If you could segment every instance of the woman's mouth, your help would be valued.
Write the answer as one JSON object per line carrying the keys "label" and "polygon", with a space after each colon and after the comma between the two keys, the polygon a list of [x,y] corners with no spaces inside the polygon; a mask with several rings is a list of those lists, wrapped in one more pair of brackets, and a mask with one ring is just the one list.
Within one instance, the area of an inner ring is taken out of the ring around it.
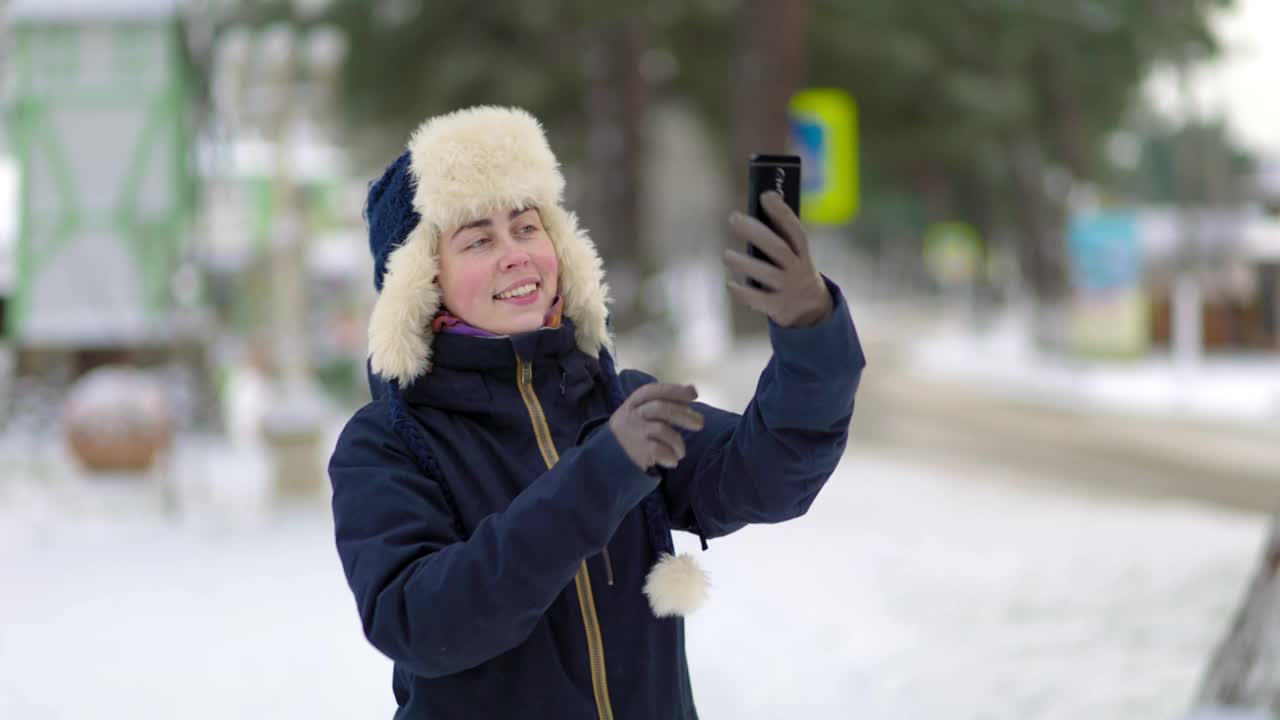
{"label": "woman's mouth", "polygon": [[494,296],[494,299],[502,302],[519,305],[528,305],[534,303],[540,295],[540,284],[536,282],[531,282],[498,294]]}

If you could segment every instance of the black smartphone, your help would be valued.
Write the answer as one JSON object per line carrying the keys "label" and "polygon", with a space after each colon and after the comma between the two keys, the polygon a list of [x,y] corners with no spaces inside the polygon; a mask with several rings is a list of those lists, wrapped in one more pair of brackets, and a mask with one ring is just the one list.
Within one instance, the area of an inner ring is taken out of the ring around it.
{"label": "black smartphone", "polygon": [[[760,203],[760,195],[767,190],[776,190],[795,214],[800,216],[801,172],[801,159],[798,155],[754,154],[750,157],[748,169],[748,214],[762,222],[786,241],[786,236],[773,222]],[[773,263],[768,257],[748,243],[748,255]],[[748,284],[758,290],[764,287],[748,277]]]}

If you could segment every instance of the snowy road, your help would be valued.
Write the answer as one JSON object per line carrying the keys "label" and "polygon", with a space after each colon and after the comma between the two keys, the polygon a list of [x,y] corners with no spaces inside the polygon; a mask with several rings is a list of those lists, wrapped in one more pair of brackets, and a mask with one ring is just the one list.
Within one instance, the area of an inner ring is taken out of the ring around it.
{"label": "snowy road", "polygon": [[[752,528],[713,543],[703,560],[714,578],[711,602],[687,624],[695,695],[704,718],[818,717],[872,719],[1172,720],[1186,711],[1204,662],[1236,604],[1262,537],[1264,518],[1189,506],[1064,495],[1040,483],[1027,490],[1002,477],[958,477],[938,467],[910,465],[855,446],[808,516],[785,526]],[[171,524],[145,511],[117,521],[23,502],[0,505],[0,718],[241,718],[306,719],[391,717],[390,665],[365,643],[334,552],[325,507],[294,511],[262,525]]]}

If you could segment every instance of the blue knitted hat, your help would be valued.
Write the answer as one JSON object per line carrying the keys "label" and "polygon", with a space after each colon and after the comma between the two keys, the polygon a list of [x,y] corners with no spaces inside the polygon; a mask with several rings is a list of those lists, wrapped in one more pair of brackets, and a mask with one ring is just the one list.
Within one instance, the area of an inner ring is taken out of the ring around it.
{"label": "blue knitted hat", "polygon": [[411,230],[419,224],[421,216],[413,207],[413,180],[409,170],[411,155],[407,150],[386,168],[382,176],[370,185],[365,208],[365,218],[368,222],[370,250],[374,261],[374,286],[379,293],[382,289],[387,260],[392,250],[402,244]]}

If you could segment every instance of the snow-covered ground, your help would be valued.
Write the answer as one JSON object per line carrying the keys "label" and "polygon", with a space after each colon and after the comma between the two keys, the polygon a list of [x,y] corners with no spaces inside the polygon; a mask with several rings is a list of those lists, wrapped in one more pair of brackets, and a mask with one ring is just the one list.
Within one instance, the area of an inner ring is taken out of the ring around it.
{"label": "snow-covered ground", "polygon": [[[867,719],[1173,719],[1186,711],[1203,665],[1238,601],[1262,537],[1264,519],[1188,506],[1141,504],[1023,489],[999,476],[963,477],[854,446],[809,515],[785,526],[750,528],[714,543],[702,559],[714,578],[713,598],[687,625],[696,699],[704,718],[833,717]],[[329,515],[323,502],[263,515],[254,482],[219,494],[195,490],[182,515],[166,515],[161,494],[123,484],[56,480],[56,447],[0,467],[0,718],[308,718],[391,717],[390,664],[365,642],[333,548]],[[260,462],[186,439],[174,457],[189,486],[263,473]]]}
{"label": "snow-covered ground", "polygon": [[1016,489],[1010,477],[965,478],[853,449],[807,517],[779,528],[749,528],[716,544],[706,558],[717,585],[705,614],[689,626],[691,662],[706,717],[766,717],[1102,719],[1178,718],[1188,707],[1203,665],[1235,608],[1262,538],[1262,519],[1179,505],[1132,504]]}

